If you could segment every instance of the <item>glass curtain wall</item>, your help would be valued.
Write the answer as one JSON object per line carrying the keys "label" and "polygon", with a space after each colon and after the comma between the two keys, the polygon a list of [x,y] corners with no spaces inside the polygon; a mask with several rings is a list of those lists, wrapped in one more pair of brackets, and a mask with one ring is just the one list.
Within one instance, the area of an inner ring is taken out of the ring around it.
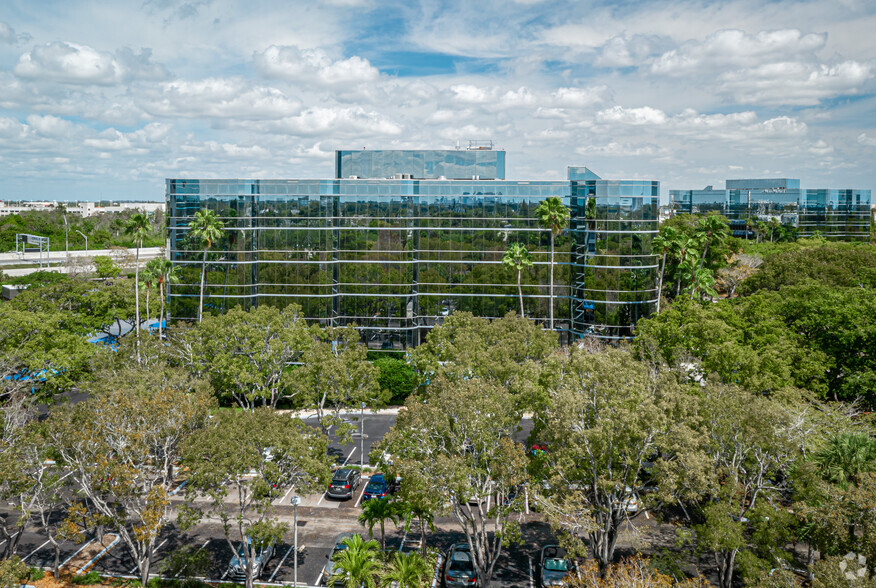
{"label": "glass curtain wall", "polygon": [[[538,226],[534,208],[548,196],[560,196],[567,205],[571,205],[570,182],[457,181],[437,180],[167,180],[171,260],[181,268],[181,281],[168,289],[173,319],[196,318],[201,270],[206,269],[205,312],[218,313],[237,306],[300,304],[308,320],[335,325],[357,324],[371,349],[396,350],[419,343],[431,326],[457,309],[493,319],[519,307],[516,273],[502,266],[502,255],[512,242],[524,243],[533,254],[534,265],[522,275],[525,315],[545,323],[549,314],[549,234]],[[571,235],[567,232],[556,239],[554,314],[556,329],[571,332]],[[197,210],[210,208],[227,225],[222,238],[207,251],[189,236],[188,224]]]}

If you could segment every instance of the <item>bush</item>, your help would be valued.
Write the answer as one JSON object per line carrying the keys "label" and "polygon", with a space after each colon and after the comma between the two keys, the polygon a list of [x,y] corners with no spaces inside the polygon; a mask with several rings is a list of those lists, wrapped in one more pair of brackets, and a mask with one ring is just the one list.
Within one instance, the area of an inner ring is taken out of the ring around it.
{"label": "bush", "polygon": [[44,570],[38,567],[31,567],[29,571],[29,580],[33,582],[38,581],[44,578],[45,574]]}
{"label": "bush", "polygon": [[28,576],[29,569],[25,563],[17,556],[14,555],[9,558],[0,562],[0,588],[18,588],[22,580]]}
{"label": "bush", "polygon": [[416,384],[416,374],[413,368],[403,360],[387,357],[375,360],[374,365],[379,369],[378,382],[382,390],[389,398],[389,404],[398,405],[404,404],[405,399],[412,393]]}
{"label": "bush", "polygon": [[187,545],[179,548],[171,552],[161,563],[161,570],[163,575],[186,578],[194,576],[203,575],[208,571],[212,563],[209,553],[195,546]]}
{"label": "bush", "polygon": [[71,580],[73,584],[80,585],[86,585],[101,584],[103,580],[100,575],[97,571],[92,571],[83,575],[73,576]]}

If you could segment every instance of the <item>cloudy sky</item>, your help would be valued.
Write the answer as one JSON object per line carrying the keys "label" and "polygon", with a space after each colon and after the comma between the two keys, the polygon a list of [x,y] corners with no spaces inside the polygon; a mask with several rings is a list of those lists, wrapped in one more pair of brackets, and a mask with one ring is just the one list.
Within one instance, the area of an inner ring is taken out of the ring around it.
{"label": "cloudy sky", "polygon": [[424,0],[1,0],[0,5],[0,200],[27,198],[74,199],[163,199],[165,177],[332,177],[334,149],[449,148],[468,139],[491,139],[507,152],[508,179],[563,179],[567,165],[587,165],[605,177],[659,179],[664,190],[722,184],[727,177],[800,177],[804,186],[876,188],[876,5],[872,0],[771,1],[767,0],[692,1]]}

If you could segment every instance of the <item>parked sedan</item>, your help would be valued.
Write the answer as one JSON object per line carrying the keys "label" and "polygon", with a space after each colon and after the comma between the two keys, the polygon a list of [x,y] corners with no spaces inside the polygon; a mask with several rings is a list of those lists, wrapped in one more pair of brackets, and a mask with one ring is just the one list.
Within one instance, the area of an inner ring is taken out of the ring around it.
{"label": "parked sedan", "polygon": [[[246,573],[247,553],[251,544],[251,538],[247,537],[245,544],[241,543],[237,551],[230,561],[228,575],[234,579],[245,579]],[[268,562],[274,555],[275,550],[273,545],[268,545],[257,550],[253,564],[253,578],[259,578],[266,566]]]}
{"label": "parked sedan", "polygon": [[444,584],[445,588],[456,588],[475,587],[479,586],[477,575],[471,554],[469,545],[465,543],[451,545],[448,553],[443,576]]}
{"label": "parked sedan", "polygon": [[361,476],[359,470],[344,468],[336,471],[326,493],[327,497],[350,499],[360,484]]}
{"label": "parked sedan", "polygon": [[571,563],[566,556],[566,550],[557,545],[546,545],[541,551],[539,562],[539,583],[542,588],[553,586],[561,586],[564,580],[570,573],[571,567]]}
{"label": "parked sedan", "polygon": [[362,502],[375,498],[379,499],[386,498],[390,493],[390,489],[384,475],[382,474],[375,474],[370,479],[363,493],[362,498]]}

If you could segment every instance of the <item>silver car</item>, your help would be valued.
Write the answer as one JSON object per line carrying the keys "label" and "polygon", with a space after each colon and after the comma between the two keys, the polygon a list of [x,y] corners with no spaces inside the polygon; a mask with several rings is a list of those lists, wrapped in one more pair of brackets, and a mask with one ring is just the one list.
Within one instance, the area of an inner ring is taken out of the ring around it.
{"label": "silver car", "polygon": [[448,553],[444,571],[444,586],[447,588],[461,588],[472,587],[476,588],[480,586],[472,557],[470,551],[470,546],[466,543],[461,543],[450,546]]}
{"label": "silver car", "polygon": [[570,574],[571,568],[571,563],[567,558],[566,550],[557,545],[546,545],[541,551],[539,563],[539,583],[542,588],[554,586],[561,586],[565,578]]}
{"label": "silver car", "polygon": [[[245,543],[241,543],[237,551],[230,561],[228,574],[230,578],[239,579],[245,579],[246,575],[246,569],[247,553],[251,544],[251,540],[248,536]],[[263,572],[269,560],[273,557],[275,549],[273,545],[268,545],[257,550],[253,564],[253,578],[259,578]]]}

